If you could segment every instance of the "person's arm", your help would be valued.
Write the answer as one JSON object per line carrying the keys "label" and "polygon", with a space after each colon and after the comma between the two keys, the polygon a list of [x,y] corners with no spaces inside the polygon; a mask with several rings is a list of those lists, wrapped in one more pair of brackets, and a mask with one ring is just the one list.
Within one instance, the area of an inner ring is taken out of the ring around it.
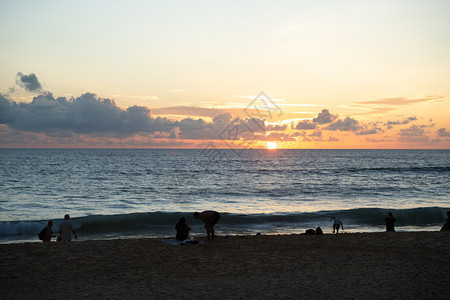
{"label": "person's arm", "polygon": [[344,227],[342,221],[341,224],[342,230],[344,230]]}
{"label": "person's arm", "polygon": [[77,235],[75,230],[73,228],[72,231],[74,235],[75,239],[77,239]]}

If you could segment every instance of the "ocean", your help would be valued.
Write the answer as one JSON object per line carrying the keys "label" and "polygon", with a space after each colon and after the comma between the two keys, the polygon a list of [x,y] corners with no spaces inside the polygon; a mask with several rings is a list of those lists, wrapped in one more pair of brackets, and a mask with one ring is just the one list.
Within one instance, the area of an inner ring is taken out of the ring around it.
{"label": "ocean", "polygon": [[265,234],[289,234],[304,233],[306,229],[320,226],[326,234],[331,232],[330,216],[338,216],[344,223],[344,232],[380,232],[385,230],[384,218],[390,210],[397,219],[396,231],[438,231],[446,219],[446,213],[450,208],[450,150],[302,150],[170,149],[0,149],[0,243],[38,241],[37,234],[51,218],[56,231],[65,214],[70,214],[80,240],[146,237],[169,237],[175,235],[174,223],[182,216],[186,217],[194,236],[206,235],[202,223],[193,217],[194,211],[215,210],[221,213],[222,218],[215,228],[218,235]]}

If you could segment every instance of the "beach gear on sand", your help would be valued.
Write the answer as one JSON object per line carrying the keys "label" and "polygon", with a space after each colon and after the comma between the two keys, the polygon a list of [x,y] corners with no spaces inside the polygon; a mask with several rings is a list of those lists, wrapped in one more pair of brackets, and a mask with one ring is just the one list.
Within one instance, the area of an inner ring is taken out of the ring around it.
{"label": "beach gear on sand", "polygon": [[163,242],[173,245],[183,245],[196,244],[200,244],[200,242],[198,240],[190,238],[181,241],[174,239],[164,239]]}

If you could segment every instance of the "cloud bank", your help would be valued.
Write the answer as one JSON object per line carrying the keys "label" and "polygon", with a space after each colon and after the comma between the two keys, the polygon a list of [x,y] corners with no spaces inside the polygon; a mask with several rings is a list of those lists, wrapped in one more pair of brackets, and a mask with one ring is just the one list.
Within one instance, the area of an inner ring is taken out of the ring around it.
{"label": "cloud bank", "polygon": [[[8,96],[0,93],[0,144],[5,144],[13,140],[19,141],[21,136],[28,141],[50,138],[67,143],[94,143],[98,140],[120,146],[125,144],[131,146],[153,146],[157,147],[172,146],[176,147],[201,145],[216,140],[240,142],[253,141],[318,142],[343,142],[342,138],[376,135],[386,131],[378,127],[385,125],[389,131],[396,126],[397,130],[388,138],[364,138],[371,143],[378,143],[387,141],[408,143],[432,141],[428,137],[434,124],[419,125],[417,116],[407,117],[401,120],[382,122],[381,121],[365,123],[348,116],[342,118],[325,108],[314,117],[297,121],[291,120],[289,124],[273,122],[268,123],[267,117],[256,114],[247,113],[247,117],[236,117],[236,114],[220,109],[189,107],[160,108],[153,110],[147,107],[134,105],[125,109],[117,106],[114,99],[102,98],[93,93],[85,93],[77,97],[56,97],[51,93],[43,90],[36,74],[25,75],[19,72],[16,78],[17,85],[29,92],[40,93],[28,103],[14,101]],[[450,134],[445,127],[433,132],[438,139],[448,141]],[[430,97],[423,99],[414,99],[418,101],[436,101],[439,97]],[[176,120],[165,117],[172,114],[180,116]],[[381,101],[385,103],[405,100],[390,99]]]}

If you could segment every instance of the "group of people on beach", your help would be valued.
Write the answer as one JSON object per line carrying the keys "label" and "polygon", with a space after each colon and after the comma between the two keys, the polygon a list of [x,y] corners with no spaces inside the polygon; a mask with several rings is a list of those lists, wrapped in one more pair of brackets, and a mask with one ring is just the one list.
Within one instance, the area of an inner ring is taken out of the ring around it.
{"label": "group of people on beach", "polygon": [[[77,234],[74,227],[73,223],[70,221],[70,217],[67,213],[64,217],[64,219],[59,226],[58,233],[57,241],[63,241],[63,242],[72,240],[72,233],[76,240],[77,238]],[[56,237],[56,236],[52,230],[53,222],[52,220],[49,220],[46,227],[40,232],[43,232],[39,234],[39,238],[44,242],[50,242],[52,237]]]}
{"label": "group of people on beach", "polygon": [[[205,223],[204,227],[207,233],[207,240],[215,237],[214,226],[217,224],[221,217],[219,212],[211,210],[200,212],[194,212],[194,218],[199,219]],[[77,236],[73,223],[70,220],[70,216],[66,214],[59,227],[57,241],[72,241],[72,233],[76,240]],[[176,233],[176,240],[183,241],[189,238],[189,233],[192,229],[186,222],[186,217],[181,217],[175,225]],[[43,242],[50,242],[51,238],[55,236],[52,230],[53,221],[49,219],[47,226],[43,229],[39,235],[39,238],[43,240]],[[395,232],[395,225],[396,219],[390,211],[385,219],[386,227],[386,232]],[[332,216],[330,222],[333,221],[333,233],[339,234],[340,227],[344,230],[343,222],[337,216]],[[447,218],[446,223],[442,226],[441,231],[450,231],[450,211],[447,211]],[[319,226],[320,233],[323,233]]]}
{"label": "group of people on beach", "polygon": [[[200,213],[196,212],[193,214],[196,219],[202,220],[205,224],[204,228],[206,229],[207,233],[207,240],[215,237],[214,226],[217,224],[221,217],[217,211],[207,210],[209,211],[204,211]],[[181,217],[178,221],[175,226],[176,232],[177,230],[176,236],[176,240],[181,241],[188,239],[191,228],[189,225],[187,225],[185,217]]]}
{"label": "group of people on beach", "polygon": [[[195,212],[193,216],[197,219],[201,219],[205,224],[205,228],[207,231],[207,239],[214,238],[214,226],[220,219],[220,214],[215,211],[205,211],[201,213]],[[181,217],[176,224],[175,227],[177,231],[176,238],[178,241],[182,241],[188,238],[191,228],[188,224],[187,226],[185,217]],[[386,232],[395,232],[395,226],[396,218],[394,217],[392,212],[388,212],[386,219],[385,217],[386,228]],[[344,230],[343,222],[339,217],[333,216],[332,217],[329,222],[333,221],[333,235],[334,233],[338,234],[340,229]],[[447,218],[446,223],[442,226],[441,231],[450,230],[450,211],[447,211]],[[322,230],[319,226],[316,230],[307,229],[306,233],[310,233],[314,230],[314,234],[322,234]]]}

